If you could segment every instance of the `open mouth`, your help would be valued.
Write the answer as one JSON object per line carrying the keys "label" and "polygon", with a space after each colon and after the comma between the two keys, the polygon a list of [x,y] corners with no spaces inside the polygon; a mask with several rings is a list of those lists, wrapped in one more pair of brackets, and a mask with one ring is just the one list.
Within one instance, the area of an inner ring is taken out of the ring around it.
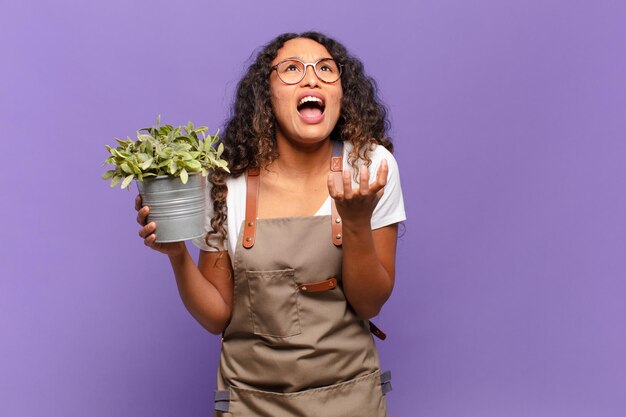
{"label": "open mouth", "polygon": [[314,118],[319,117],[323,114],[325,107],[324,101],[321,98],[313,96],[304,96],[299,102],[297,108],[299,114],[306,118]]}

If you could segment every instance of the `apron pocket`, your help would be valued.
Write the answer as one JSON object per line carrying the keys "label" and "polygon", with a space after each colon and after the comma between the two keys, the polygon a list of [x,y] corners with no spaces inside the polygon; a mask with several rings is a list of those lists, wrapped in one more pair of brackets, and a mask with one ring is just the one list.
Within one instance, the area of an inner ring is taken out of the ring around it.
{"label": "apron pocket", "polygon": [[270,271],[246,271],[246,278],[249,286],[250,304],[250,314],[255,334],[259,335],[277,337],[290,337],[301,333],[298,299],[299,288],[295,280],[294,269]]}
{"label": "apron pocket", "polygon": [[240,388],[230,387],[228,412],[234,417],[283,416],[316,417],[387,417],[386,400],[382,386],[382,374],[378,371],[344,382],[328,386],[291,393],[279,393]]}

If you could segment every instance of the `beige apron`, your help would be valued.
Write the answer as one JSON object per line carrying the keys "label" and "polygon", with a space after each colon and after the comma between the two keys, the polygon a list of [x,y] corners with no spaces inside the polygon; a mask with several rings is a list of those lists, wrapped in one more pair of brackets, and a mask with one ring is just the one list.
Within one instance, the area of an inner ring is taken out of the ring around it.
{"label": "beige apron", "polygon": [[[367,321],[358,318],[346,300],[341,283],[342,254],[340,221],[333,203],[333,215],[261,219],[256,219],[256,201],[259,180],[258,169],[249,171],[247,178],[248,191],[246,217],[234,256],[234,290],[231,322],[224,331],[218,377],[218,389],[215,394],[215,417],[280,417],[284,416],[321,417],[387,417],[385,395],[390,389],[390,373],[380,373],[377,351]],[[334,171],[341,171],[341,146],[335,146]]]}

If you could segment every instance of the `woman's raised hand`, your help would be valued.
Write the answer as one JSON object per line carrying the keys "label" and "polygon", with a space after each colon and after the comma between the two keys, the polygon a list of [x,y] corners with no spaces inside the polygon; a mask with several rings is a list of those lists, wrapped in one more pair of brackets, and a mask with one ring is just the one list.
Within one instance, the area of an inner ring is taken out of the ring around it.
{"label": "woman's raised hand", "polygon": [[147,223],[147,217],[149,213],[149,207],[147,206],[142,207],[142,200],[140,195],[138,195],[135,200],[135,209],[138,213],[136,218],[138,223],[142,226],[139,230],[139,236],[144,239],[144,244],[149,247],[155,250],[168,255],[173,256],[182,254],[186,249],[185,243],[183,242],[159,243],[155,242],[156,238],[156,224],[153,222]]}
{"label": "woman's raised hand", "polygon": [[334,199],[338,212],[342,219],[342,223],[347,226],[364,227],[370,228],[371,217],[375,207],[382,196],[387,182],[388,172],[388,165],[386,160],[382,160],[376,174],[376,180],[370,184],[368,168],[364,165],[360,167],[359,178],[359,186],[352,189],[351,170],[344,170],[342,174],[343,186],[343,191],[337,190],[333,175],[329,173],[328,180],[328,187],[330,196]]}

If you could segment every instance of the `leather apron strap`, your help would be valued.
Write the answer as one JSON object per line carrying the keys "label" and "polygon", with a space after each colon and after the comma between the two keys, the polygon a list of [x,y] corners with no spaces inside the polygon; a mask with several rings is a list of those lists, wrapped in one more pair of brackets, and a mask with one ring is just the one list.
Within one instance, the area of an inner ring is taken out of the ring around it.
{"label": "leather apron strap", "polygon": [[[330,169],[336,186],[340,191],[343,191],[343,180],[342,176],[343,170],[343,142],[337,141],[333,141],[333,154],[331,161]],[[335,200],[331,198],[331,223],[332,241],[335,246],[342,246],[342,230],[341,219],[336,208]]]}
{"label": "leather apron strap", "polygon": [[257,208],[259,190],[260,180],[260,170],[258,167],[249,169],[247,173],[247,179],[246,210],[244,226],[244,231],[242,244],[244,248],[249,249],[254,245],[256,232]]}

